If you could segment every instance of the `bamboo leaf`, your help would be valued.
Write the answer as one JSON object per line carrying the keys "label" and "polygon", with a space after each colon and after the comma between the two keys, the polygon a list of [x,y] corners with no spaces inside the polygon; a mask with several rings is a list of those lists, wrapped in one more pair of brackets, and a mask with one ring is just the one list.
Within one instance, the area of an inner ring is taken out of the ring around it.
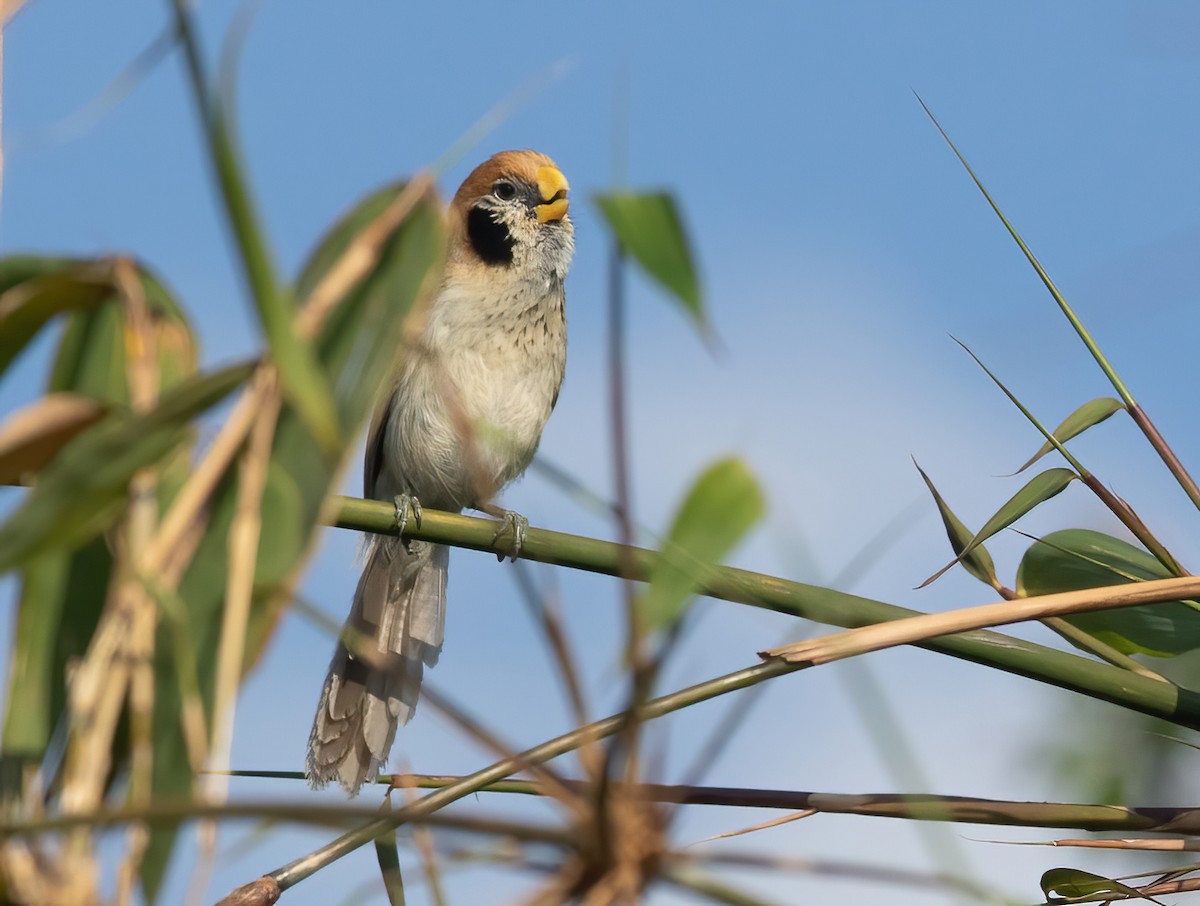
{"label": "bamboo leaf", "polygon": [[1074,471],[1064,468],[1055,468],[1038,474],[1011,498],[989,519],[952,562],[921,583],[921,588],[929,585],[969,554],[982,542],[1012,524],[1037,506],[1059,494],[1074,480],[1078,477]]}
{"label": "bamboo leaf", "polygon": [[107,414],[108,408],[90,397],[67,393],[52,393],[10,415],[0,426],[0,484],[21,484],[24,476],[32,475],[49,463],[62,447],[79,433],[99,420]]}
{"label": "bamboo leaf", "polygon": [[973,535],[951,510],[926,474],[914,460],[914,464],[934,499],[939,511],[953,551],[967,571],[981,581],[993,587],[999,584],[995,569],[994,562],[985,547],[981,544],[976,545],[974,549],[964,555]]}
{"label": "bamboo leaf", "polygon": [[639,602],[639,610],[645,630],[654,630],[670,626],[682,616],[686,603],[711,572],[762,516],[765,509],[765,499],[755,477],[739,459],[729,458],[713,463],[693,484],[676,515],[660,556],[649,578],[649,585]]}
{"label": "bamboo leaf", "polygon": [[707,328],[707,318],[690,244],[673,196],[665,192],[633,193],[629,191],[596,195],[595,200],[618,243],[656,281],[674,296],[697,325],[702,328]]}
{"label": "bamboo leaf", "polygon": [[1043,873],[1040,883],[1048,904],[1066,904],[1101,899],[1108,899],[1107,894],[1118,894],[1141,901],[1158,902],[1150,898],[1145,897],[1137,890],[1118,881],[1078,869],[1064,868],[1054,868]]}
{"label": "bamboo leaf", "polygon": [[[1099,532],[1079,528],[1051,533],[1032,545],[1023,556],[1017,575],[1017,591],[1027,596],[1108,586],[1170,577],[1171,573],[1145,550]],[[1200,647],[1200,606],[1193,600],[1149,605],[1066,617],[1069,622],[1126,654],[1140,653],[1158,657],[1171,657]]]}
{"label": "bamboo leaf", "polygon": [[113,288],[110,267],[97,262],[63,262],[55,259],[22,258],[0,261],[0,376],[26,346],[50,320],[61,314],[95,308],[113,297]]}
{"label": "bamboo leaf", "polygon": [[41,760],[65,708],[67,665],[85,651],[97,624],[106,595],[112,559],[104,539],[94,539],[77,550],[56,549],[28,560],[22,572],[21,591],[12,651],[20,654],[12,658],[3,730],[3,755],[11,762],[34,765]]}
{"label": "bamboo leaf", "polygon": [[[121,313],[113,310],[119,297],[113,282],[111,261],[103,259],[78,259],[25,255],[0,258],[0,376],[28,342],[53,318],[60,315],[70,315],[67,333],[76,335],[74,343],[60,342],[51,388],[87,393],[108,402],[125,402],[127,398],[85,388],[78,374],[88,363],[107,358],[106,349],[92,350],[94,336],[87,336],[88,342],[81,342],[82,335],[94,333],[87,325],[98,321],[109,323],[122,320]],[[181,310],[161,282],[146,268],[138,265],[137,272],[146,301],[158,325],[186,326]],[[124,371],[113,369],[109,389],[124,385]],[[115,335],[118,342],[122,340],[119,330]]]}
{"label": "bamboo leaf", "polygon": [[113,412],[69,443],[43,473],[21,507],[0,527],[0,573],[28,558],[54,548],[74,548],[104,529],[123,509],[128,483],[134,473],[163,459],[185,439],[190,420],[224,398],[248,377],[254,366],[245,363],[184,382],[165,395],[154,409],[143,415]]}
{"label": "bamboo leaf", "polygon": [[[1079,435],[1088,429],[1106,420],[1117,412],[1125,409],[1125,405],[1117,399],[1105,397],[1095,399],[1083,404],[1068,416],[1052,433],[1059,442],[1063,443]],[[1048,440],[1042,447],[1013,474],[1023,472],[1054,448]]]}

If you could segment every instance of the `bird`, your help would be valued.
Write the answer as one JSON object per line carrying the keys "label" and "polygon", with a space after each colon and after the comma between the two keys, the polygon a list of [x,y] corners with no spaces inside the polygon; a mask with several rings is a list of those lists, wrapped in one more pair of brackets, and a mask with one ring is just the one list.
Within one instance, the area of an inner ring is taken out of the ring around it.
{"label": "bird", "polygon": [[[364,464],[364,495],[394,503],[401,535],[410,518],[420,520],[422,506],[456,512],[471,508],[502,517],[497,537],[511,531],[514,560],[523,541],[527,520],[492,503],[496,494],[528,468],[558,397],[566,362],[565,281],[574,251],[574,228],[569,215],[569,182],[551,158],[530,149],[497,152],[469,173],[448,206],[446,255],[441,283],[412,332],[394,376],[380,398],[368,433]],[[397,729],[413,716],[425,667],[435,666],[443,646],[449,549],[443,545],[398,536],[371,535],[364,548],[364,564],[348,617],[325,679],[308,744],[306,775],[314,789],[335,781],[352,797],[386,765]]]}

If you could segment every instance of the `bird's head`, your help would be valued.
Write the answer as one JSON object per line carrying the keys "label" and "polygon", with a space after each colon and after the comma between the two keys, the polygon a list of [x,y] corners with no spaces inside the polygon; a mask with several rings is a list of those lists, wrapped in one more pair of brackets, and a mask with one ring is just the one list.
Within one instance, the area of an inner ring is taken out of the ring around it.
{"label": "bird's head", "polygon": [[458,189],[450,206],[451,254],[456,264],[504,270],[522,279],[564,278],[573,252],[573,226],[569,217],[568,181],[550,158],[532,150],[498,152],[476,168]]}

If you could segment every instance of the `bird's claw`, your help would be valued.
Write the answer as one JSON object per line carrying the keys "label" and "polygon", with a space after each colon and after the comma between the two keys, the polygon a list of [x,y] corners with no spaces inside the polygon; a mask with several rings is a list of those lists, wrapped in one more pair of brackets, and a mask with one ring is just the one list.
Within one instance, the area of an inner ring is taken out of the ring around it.
{"label": "bird's claw", "polygon": [[[507,533],[511,533],[512,537],[511,547],[507,554],[515,562],[519,556],[524,545],[529,524],[528,519],[515,511],[503,510],[500,516],[500,524],[493,538],[493,542],[499,541],[501,537]],[[506,554],[500,551],[497,555],[498,561],[503,561]]]}
{"label": "bird's claw", "polygon": [[403,536],[411,515],[416,527],[420,529],[422,517],[422,508],[419,500],[416,496],[406,492],[394,497],[396,527],[399,534]]}

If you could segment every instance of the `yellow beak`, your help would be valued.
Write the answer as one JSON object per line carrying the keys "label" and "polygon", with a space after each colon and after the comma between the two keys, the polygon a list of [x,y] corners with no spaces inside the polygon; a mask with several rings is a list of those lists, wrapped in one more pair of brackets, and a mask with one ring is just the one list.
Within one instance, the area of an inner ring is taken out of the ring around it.
{"label": "yellow beak", "polygon": [[542,223],[561,220],[566,216],[569,206],[568,193],[569,185],[564,175],[556,167],[544,166],[537,170],[537,187],[543,203],[534,208],[538,221]]}

